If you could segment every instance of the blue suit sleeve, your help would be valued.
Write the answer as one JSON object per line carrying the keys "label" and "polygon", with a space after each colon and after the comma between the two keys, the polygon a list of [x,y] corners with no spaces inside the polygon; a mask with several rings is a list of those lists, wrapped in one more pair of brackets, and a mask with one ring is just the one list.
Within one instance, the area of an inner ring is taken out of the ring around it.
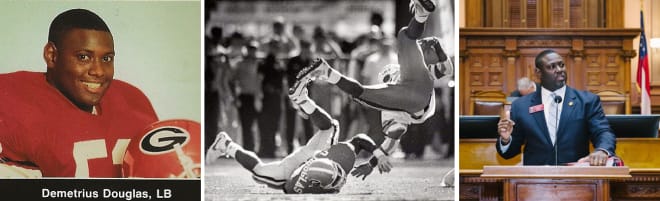
{"label": "blue suit sleeve", "polygon": [[616,142],[616,138],[613,132],[610,127],[609,122],[606,120],[604,111],[603,111],[600,99],[596,94],[593,99],[592,104],[589,104],[590,108],[588,108],[589,114],[588,120],[589,122],[590,139],[595,149],[602,149],[607,151],[611,155],[615,155]]}

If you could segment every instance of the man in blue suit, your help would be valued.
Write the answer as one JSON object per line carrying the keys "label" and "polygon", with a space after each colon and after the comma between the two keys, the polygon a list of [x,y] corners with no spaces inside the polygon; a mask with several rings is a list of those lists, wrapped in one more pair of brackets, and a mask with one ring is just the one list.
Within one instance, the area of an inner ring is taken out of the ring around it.
{"label": "man in blue suit", "polygon": [[[503,117],[498,124],[498,131],[500,135],[496,143],[496,149],[502,157],[508,159],[520,154],[523,143],[524,149],[523,165],[551,165],[562,164],[579,161],[588,162],[593,166],[604,166],[609,156],[614,156],[616,139],[606,119],[598,96],[590,92],[577,90],[565,85],[567,76],[565,64],[562,57],[556,52],[552,50],[545,50],[538,54],[535,60],[535,73],[541,80],[541,88],[535,92],[522,97],[513,102],[508,118]],[[589,139],[593,144],[595,148],[593,152],[589,154]]]}

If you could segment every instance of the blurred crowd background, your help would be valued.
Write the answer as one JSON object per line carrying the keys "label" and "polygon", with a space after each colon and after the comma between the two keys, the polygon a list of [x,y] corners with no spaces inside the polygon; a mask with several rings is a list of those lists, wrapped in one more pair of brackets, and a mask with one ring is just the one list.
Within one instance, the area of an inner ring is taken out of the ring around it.
{"label": "blurred crowd background", "polygon": [[[225,131],[246,149],[254,151],[262,158],[282,157],[304,144],[314,133],[315,129],[308,120],[301,118],[292,107],[287,95],[288,88],[295,83],[298,71],[311,64],[314,58],[324,58],[334,68],[364,84],[379,84],[378,74],[386,64],[397,62],[397,51],[395,34],[399,28],[406,25],[412,16],[409,12],[408,0],[323,0],[317,1],[281,0],[277,1],[207,1],[205,7],[206,36],[205,43],[205,121],[206,147],[210,146],[219,131]],[[436,81],[435,86],[437,109],[434,116],[423,124],[411,126],[401,140],[401,148],[394,156],[409,159],[420,159],[431,149],[439,159],[453,158],[454,142],[454,69],[445,69],[444,77]],[[359,133],[366,133],[378,143],[382,142],[383,137],[379,111],[360,105],[334,87],[323,82],[315,82],[310,89],[310,97],[340,123],[340,141]],[[454,60],[454,2],[441,0],[436,11],[429,18],[425,36],[435,36],[443,39],[443,46],[450,58]]]}

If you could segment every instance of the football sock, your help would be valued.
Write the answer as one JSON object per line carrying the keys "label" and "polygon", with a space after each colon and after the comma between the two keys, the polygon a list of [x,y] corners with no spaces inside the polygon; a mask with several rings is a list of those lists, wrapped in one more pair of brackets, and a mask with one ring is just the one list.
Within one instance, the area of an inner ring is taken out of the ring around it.
{"label": "football sock", "polygon": [[251,171],[261,162],[254,152],[248,151],[246,151],[242,149],[238,149],[234,151],[234,153],[236,161],[240,164],[245,168]]}
{"label": "football sock", "polygon": [[424,31],[425,27],[425,24],[423,23],[418,22],[414,20],[410,20],[408,26],[403,28],[405,30],[402,30],[406,35],[409,39],[413,39],[414,40],[419,39],[422,35]]}
{"label": "football sock", "polygon": [[235,158],[235,155],[238,149],[243,150],[243,148],[239,145],[229,140],[225,142],[226,148],[227,146],[226,151],[227,155],[233,158]]}
{"label": "football sock", "polygon": [[310,119],[314,125],[320,129],[321,130],[326,130],[331,128],[332,124],[330,115],[325,112],[326,111],[320,110],[314,110],[313,113],[310,114]]}
{"label": "football sock", "polygon": [[385,136],[385,139],[381,145],[381,148],[387,152],[387,154],[392,154],[399,143],[399,139],[393,139],[388,136]]}
{"label": "football sock", "polygon": [[328,79],[326,81],[332,84],[335,84],[343,77],[342,74],[335,70],[336,69],[329,68],[330,74],[329,72]]}
{"label": "football sock", "polygon": [[415,12],[414,16],[415,20],[416,21],[420,23],[422,23],[426,22],[427,18],[428,18],[429,14],[422,15],[418,14],[420,12]]}
{"label": "football sock", "polygon": [[342,90],[343,91],[354,97],[360,97],[364,90],[361,84],[358,82],[352,79],[345,77],[341,77],[337,83],[336,81],[336,86]]}
{"label": "football sock", "polygon": [[299,104],[300,108],[302,109],[304,113],[308,114],[312,114],[316,109],[317,106],[314,101],[308,98],[307,101],[303,102],[304,103]]}

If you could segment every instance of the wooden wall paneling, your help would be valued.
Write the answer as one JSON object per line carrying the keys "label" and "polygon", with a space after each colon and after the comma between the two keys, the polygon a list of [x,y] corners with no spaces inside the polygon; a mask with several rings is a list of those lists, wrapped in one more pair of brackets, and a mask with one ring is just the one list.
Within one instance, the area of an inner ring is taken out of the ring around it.
{"label": "wooden wall paneling", "polygon": [[585,21],[586,19],[585,27],[592,28],[600,27],[604,27],[603,23],[604,19],[603,11],[603,5],[602,0],[586,0],[585,5],[584,3],[585,13]]}
{"label": "wooden wall paneling", "polygon": [[503,11],[506,1],[507,0],[491,0],[485,2],[485,9],[484,9],[486,13],[485,16],[485,22],[484,27],[503,27],[504,16],[503,16],[506,12]]}
{"label": "wooden wall paneling", "polygon": [[527,0],[526,3],[526,27],[533,28],[537,28],[539,23],[539,17],[540,13],[538,5],[538,0]]}
{"label": "wooden wall paneling", "polygon": [[627,96],[629,100],[626,105],[626,111],[632,111],[632,105],[630,100],[630,96],[631,92],[635,88],[632,88],[630,79],[631,77],[631,70],[632,66],[631,59],[637,56],[637,51],[633,47],[633,38],[627,37],[623,37],[622,42],[622,51],[620,52],[622,57],[622,63],[623,61],[622,67],[624,70],[622,75],[624,79],[623,85],[624,91]]}
{"label": "wooden wall paneling", "polygon": [[466,60],[465,64],[467,67],[465,70],[466,89],[460,91],[465,91],[469,94],[464,94],[467,100],[466,105],[470,105],[470,96],[475,93],[481,91],[498,91],[502,89],[506,79],[505,66],[502,55],[502,49],[477,49],[479,50],[470,51],[469,56]]}
{"label": "wooden wall paneling", "polygon": [[586,0],[570,0],[568,16],[569,16],[570,23],[569,27],[572,28],[582,28],[586,27],[587,23],[587,17],[586,19],[588,9],[586,7]]}
{"label": "wooden wall paneling", "polygon": [[484,17],[483,3],[479,0],[465,0],[466,10],[466,26],[469,27],[483,27],[484,25],[483,19]]}
{"label": "wooden wall paneling", "polygon": [[507,6],[508,12],[509,14],[507,18],[509,23],[507,27],[526,27],[523,22],[524,14],[525,10],[523,7],[524,1],[522,0],[508,0],[508,4]]}
{"label": "wooden wall paneling", "polygon": [[456,70],[459,72],[459,111],[460,114],[467,114],[468,112],[466,108],[470,101],[468,97],[469,93],[466,92],[470,90],[466,83],[467,77],[467,70],[468,70],[466,61],[469,56],[466,43],[467,39],[463,37],[459,37],[459,65]]}
{"label": "wooden wall paneling", "polygon": [[[569,52],[568,56],[572,59],[573,63],[573,68],[583,69],[585,68],[584,55],[585,54],[584,47],[584,39],[581,37],[576,37],[572,39],[572,46],[570,51]],[[571,76],[576,78],[574,82],[576,86],[584,86],[584,81],[580,78],[584,78],[584,76],[583,71],[578,71],[573,73],[575,73],[575,74]]]}
{"label": "wooden wall paneling", "polygon": [[512,0],[466,0],[466,27],[482,27],[541,28],[594,28],[598,27],[602,28],[606,27],[611,28],[623,28],[624,0]]}
{"label": "wooden wall paneling", "polygon": [[[518,79],[523,77],[527,77],[534,81],[535,82],[540,83],[540,78],[536,76],[535,69],[535,60],[536,54],[541,51],[540,47],[539,49],[521,49],[520,52],[520,58],[518,59],[518,63],[517,68],[518,66],[516,77]],[[512,88],[507,90],[512,91],[516,89],[514,88]]]}
{"label": "wooden wall paneling", "polygon": [[604,61],[603,55],[600,54],[600,51],[596,50],[587,50],[586,53],[587,63],[584,67],[584,70],[585,74],[584,78],[586,78],[583,86],[585,86],[588,88],[595,88],[600,85],[600,70],[602,67],[603,59]]}
{"label": "wooden wall paneling", "polygon": [[505,61],[506,66],[505,69],[505,73],[506,81],[503,86],[504,91],[503,92],[508,95],[510,91],[516,90],[517,86],[517,79],[519,78],[517,75],[517,64],[518,64],[517,60],[520,54],[517,48],[517,41],[515,37],[510,37],[505,39],[505,45],[503,54]]}
{"label": "wooden wall paneling", "polygon": [[[651,38],[656,38],[660,37],[660,1],[655,0],[650,2],[650,5],[644,5],[645,8],[649,8],[644,12],[645,17],[644,18],[645,21],[646,36],[649,43]],[[650,48],[648,52],[651,82],[651,87],[660,87],[660,79],[653,79],[656,78],[660,78],[660,48]],[[637,46],[639,44],[634,44]]]}
{"label": "wooden wall paneling", "polygon": [[548,16],[549,18],[549,26],[547,27],[554,28],[568,28],[568,19],[566,15],[568,14],[567,3],[566,5],[567,0],[551,0],[548,4],[547,10],[550,12]]}
{"label": "wooden wall paneling", "polygon": [[[591,28],[572,29],[498,28],[462,28],[460,32],[460,47],[462,54],[461,73],[461,114],[468,114],[466,106],[470,104],[470,95],[478,91],[501,91],[507,94],[515,89],[515,80],[526,75],[534,80],[539,81],[534,72],[534,60],[537,53],[545,49],[554,49],[566,60],[568,77],[567,84],[577,89],[594,91],[609,90],[616,91],[624,94],[628,99],[627,105],[630,105],[630,72],[631,68],[630,59],[637,55],[633,49],[632,39],[638,35],[640,29],[613,29]],[[625,111],[631,111],[627,107]]]}
{"label": "wooden wall paneling", "polygon": [[624,11],[625,1],[623,0],[607,0],[605,8],[606,8],[606,27],[609,28],[623,28],[624,26]]}

